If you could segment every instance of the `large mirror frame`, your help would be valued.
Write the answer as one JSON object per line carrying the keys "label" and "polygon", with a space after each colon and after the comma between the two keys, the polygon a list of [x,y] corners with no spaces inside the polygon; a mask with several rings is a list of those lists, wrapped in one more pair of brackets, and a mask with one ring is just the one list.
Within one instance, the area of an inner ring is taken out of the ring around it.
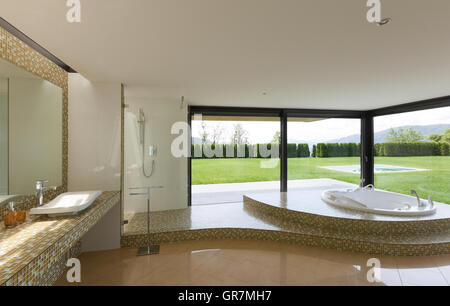
{"label": "large mirror frame", "polygon": [[[0,58],[1,58],[61,88],[62,90],[62,137],[61,141],[62,151],[62,168],[61,185],[54,191],[50,191],[45,194],[46,200],[50,200],[59,194],[67,191],[68,171],[68,73],[63,69],[33,49],[25,43],[1,27],[0,28]],[[28,209],[36,205],[35,194],[24,196],[21,201],[17,204],[20,208]],[[3,218],[6,205],[0,206],[0,218]]]}

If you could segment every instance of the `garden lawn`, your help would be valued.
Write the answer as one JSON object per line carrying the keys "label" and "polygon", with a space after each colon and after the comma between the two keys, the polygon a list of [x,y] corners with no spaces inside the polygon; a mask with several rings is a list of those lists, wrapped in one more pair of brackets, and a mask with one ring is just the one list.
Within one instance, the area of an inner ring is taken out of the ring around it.
{"label": "garden lawn", "polygon": [[[375,174],[375,184],[377,188],[407,194],[414,188],[423,199],[431,195],[435,201],[450,203],[450,156],[430,156],[428,157],[376,157],[374,163],[425,169],[429,169],[432,171],[410,172]],[[280,179],[280,169],[279,164],[274,168],[261,168],[261,162],[267,160],[252,158],[236,158],[224,159],[192,159],[192,185],[203,184],[234,183],[243,182],[275,181]],[[305,179],[328,178],[356,184],[359,184],[359,174],[348,173],[320,168],[321,166],[358,165],[360,159],[356,157],[339,157],[335,158],[288,158],[288,176],[289,180]]]}

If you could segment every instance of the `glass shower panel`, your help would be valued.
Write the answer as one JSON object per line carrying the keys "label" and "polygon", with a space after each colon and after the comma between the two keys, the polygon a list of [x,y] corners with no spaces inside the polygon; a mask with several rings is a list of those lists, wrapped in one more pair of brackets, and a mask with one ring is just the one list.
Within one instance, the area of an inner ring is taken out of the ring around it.
{"label": "glass shower panel", "polygon": [[[151,190],[150,212],[178,209],[187,207],[187,156],[178,156],[172,149],[174,141],[183,136],[186,140],[186,150],[188,146],[187,107],[179,101],[153,98],[137,98],[125,96],[126,107],[124,111],[124,148],[123,217],[125,224],[123,228],[124,235],[133,234],[145,234],[147,230],[147,197],[143,195],[132,195],[132,193],[144,192],[145,188],[137,190],[131,188],[160,187]],[[186,126],[185,134],[177,128],[179,126]]]}
{"label": "glass shower panel", "polygon": [[9,132],[8,125],[8,79],[4,78],[0,78],[0,195],[8,195],[8,130]]}

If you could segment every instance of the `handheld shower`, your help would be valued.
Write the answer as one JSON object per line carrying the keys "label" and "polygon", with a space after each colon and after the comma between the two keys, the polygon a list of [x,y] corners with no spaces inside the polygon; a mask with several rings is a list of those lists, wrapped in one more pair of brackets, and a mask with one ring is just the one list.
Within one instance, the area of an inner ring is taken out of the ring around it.
{"label": "handheld shower", "polygon": [[151,177],[153,174],[155,166],[155,161],[153,158],[152,163],[150,174],[147,174],[145,164],[145,147],[146,149],[145,140],[145,127],[146,123],[145,114],[142,108],[141,109],[140,107],[139,112],[138,122],[140,126],[140,142],[142,145],[142,169],[143,175],[147,178]]}

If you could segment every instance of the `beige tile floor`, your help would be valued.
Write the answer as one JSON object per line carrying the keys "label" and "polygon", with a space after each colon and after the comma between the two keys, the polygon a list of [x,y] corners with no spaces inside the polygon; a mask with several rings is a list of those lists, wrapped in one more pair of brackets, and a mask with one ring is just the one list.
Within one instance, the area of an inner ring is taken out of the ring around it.
{"label": "beige tile floor", "polygon": [[[367,281],[367,259],[377,256],[318,248],[298,246],[274,242],[248,241],[225,241],[197,241],[163,244],[159,255],[136,257],[136,249],[129,249],[84,253],[80,257],[82,268],[82,281],[80,285],[186,285],[190,286],[203,285],[235,285],[240,286],[255,285],[374,285]],[[450,255],[427,257],[381,257],[381,282],[375,285],[440,285],[448,286],[450,282]],[[68,285],[64,274],[55,285]]]}

